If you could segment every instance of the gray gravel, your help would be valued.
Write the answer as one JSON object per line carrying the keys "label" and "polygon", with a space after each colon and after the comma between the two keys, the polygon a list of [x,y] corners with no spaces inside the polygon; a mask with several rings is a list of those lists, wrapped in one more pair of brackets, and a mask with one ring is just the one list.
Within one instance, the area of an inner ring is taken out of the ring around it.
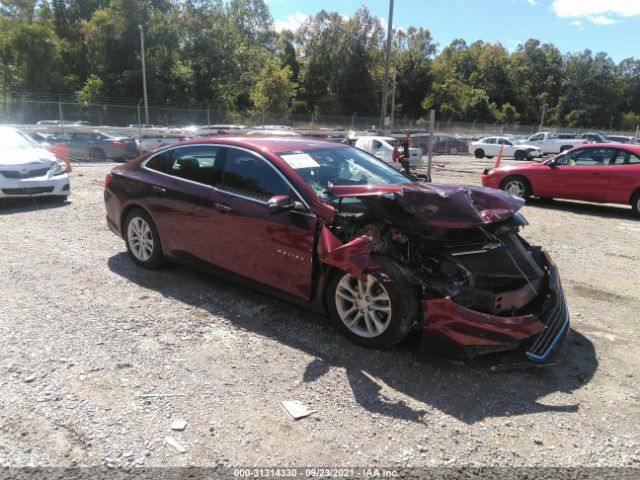
{"label": "gray gravel", "polygon": [[[539,369],[519,368],[510,354],[485,357],[467,365],[455,365],[419,349],[415,337],[389,351],[369,351],[350,344],[323,317],[275,299],[178,266],[152,272],[137,268],[126,255],[124,243],[106,229],[102,196],[103,178],[113,164],[84,164],[73,171],[71,201],[65,204],[22,201],[0,203],[0,339],[0,466],[320,466],[640,466],[638,366],[639,257],[640,223],[632,218],[630,208],[567,202],[531,201],[523,210],[530,222],[523,236],[548,248],[561,270],[572,315],[573,328],[555,366]],[[492,162],[463,157],[438,157],[433,177],[438,181],[478,184],[480,171]],[[291,420],[280,407],[281,400],[300,400],[316,413],[297,421]],[[188,423],[183,430],[171,428],[180,418]],[[171,437],[185,452],[166,442]]]}

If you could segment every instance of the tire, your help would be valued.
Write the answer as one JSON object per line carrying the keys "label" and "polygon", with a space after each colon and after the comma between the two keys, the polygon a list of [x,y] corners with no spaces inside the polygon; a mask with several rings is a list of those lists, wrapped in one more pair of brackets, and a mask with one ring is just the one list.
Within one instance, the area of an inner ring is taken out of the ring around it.
{"label": "tire", "polygon": [[487,159],[491,159],[494,157],[492,156],[486,156]]}
{"label": "tire", "polygon": [[94,161],[105,161],[106,157],[105,151],[100,148],[92,148],[89,153],[89,160]]}
{"label": "tire", "polygon": [[526,199],[531,195],[531,187],[529,181],[525,178],[521,176],[511,176],[506,178],[502,181],[500,185],[500,189],[506,192],[519,197]]}
{"label": "tire", "polygon": [[448,153],[451,155],[456,155],[458,153],[458,149],[454,146],[451,146]]}
{"label": "tire", "polygon": [[[124,234],[127,250],[134,262],[146,269],[154,269],[162,266],[165,262],[157,229],[151,217],[142,209],[137,208],[128,213],[124,223]],[[141,244],[140,237],[144,238],[144,244]]]}
{"label": "tire", "polygon": [[514,154],[514,159],[517,160],[522,161],[520,160],[525,160],[526,156],[526,155],[525,151],[521,150],[517,150]]}
{"label": "tire", "polygon": [[480,149],[476,149],[474,153],[475,157],[476,158],[480,159],[484,158],[485,154],[484,150]]}
{"label": "tire", "polygon": [[640,218],[640,189],[633,194],[631,201],[631,205],[633,212],[635,216]]}
{"label": "tire", "polygon": [[[329,315],[341,331],[351,342],[367,348],[387,348],[403,340],[411,330],[419,310],[419,293],[417,289],[407,284],[402,275],[392,262],[376,258],[383,272],[392,280],[388,283],[382,283],[369,274],[367,285],[364,284],[350,274],[339,270],[335,271],[328,283],[326,297]],[[379,297],[376,301],[366,299]],[[359,306],[356,302],[361,302]]]}

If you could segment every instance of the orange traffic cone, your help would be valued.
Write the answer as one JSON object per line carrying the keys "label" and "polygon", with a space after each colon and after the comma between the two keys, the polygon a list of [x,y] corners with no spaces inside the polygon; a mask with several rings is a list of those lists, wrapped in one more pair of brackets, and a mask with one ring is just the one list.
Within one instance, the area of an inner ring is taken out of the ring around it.
{"label": "orange traffic cone", "polygon": [[504,146],[505,145],[502,145],[498,154],[495,164],[493,168],[495,170],[499,168],[501,160],[502,160],[502,154]]}
{"label": "orange traffic cone", "polygon": [[47,149],[54,154],[57,159],[64,162],[66,166],[67,173],[71,173],[71,166],[69,158],[67,145],[63,143],[60,143],[52,145]]}

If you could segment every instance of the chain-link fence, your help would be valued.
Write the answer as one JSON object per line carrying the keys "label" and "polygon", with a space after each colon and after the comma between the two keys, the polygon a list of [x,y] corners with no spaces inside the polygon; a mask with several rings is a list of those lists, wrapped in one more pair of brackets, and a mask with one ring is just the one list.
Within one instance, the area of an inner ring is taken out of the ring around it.
{"label": "chain-link fence", "polygon": [[[4,106],[0,104],[0,123],[26,125],[33,125],[46,120],[51,125],[55,122],[67,124],[79,121],[93,127],[125,127],[129,125],[150,123],[156,126],[180,128],[189,125],[235,124],[250,127],[259,127],[267,125],[282,125],[302,129],[318,129],[322,128],[352,130],[378,129],[380,117],[364,117],[355,112],[351,115],[288,114],[264,112],[238,114],[218,111],[213,104],[205,108],[189,108],[153,105],[148,107],[149,116],[147,121],[143,104],[96,104],[84,105],[68,101],[14,100]],[[476,135],[510,135],[529,136],[541,130],[581,133],[589,131],[632,136],[638,136],[638,130],[604,130],[588,126],[548,125],[530,125],[459,121],[454,118],[436,120],[435,131],[440,132]],[[392,122],[388,119],[386,130],[428,130],[428,120],[424,119],[415,120],[396,118]]]}

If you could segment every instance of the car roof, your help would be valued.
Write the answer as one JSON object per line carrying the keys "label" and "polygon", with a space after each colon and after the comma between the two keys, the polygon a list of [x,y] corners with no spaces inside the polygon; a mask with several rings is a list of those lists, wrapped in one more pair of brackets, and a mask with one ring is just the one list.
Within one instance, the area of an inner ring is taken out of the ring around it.
{"label": "car roof", "polygon": [[615,143],[586,143],[584,144],[580,144],[572,149],[585,148],[615,148],[624,150],[628,150],[640,155],[640,145],[627,144]]}
{"label": "car roof", "polygon": [[199,137],[200,138],[180,143],[180,145],[211,143],[224,144],[243,147],[277,154],[277,153],[300,150],[309,150],[325,148],[347,148],[350,146],[329,141],[320,140],[304,137],[253,136],[233,136],[225,135],[221,136]]}

